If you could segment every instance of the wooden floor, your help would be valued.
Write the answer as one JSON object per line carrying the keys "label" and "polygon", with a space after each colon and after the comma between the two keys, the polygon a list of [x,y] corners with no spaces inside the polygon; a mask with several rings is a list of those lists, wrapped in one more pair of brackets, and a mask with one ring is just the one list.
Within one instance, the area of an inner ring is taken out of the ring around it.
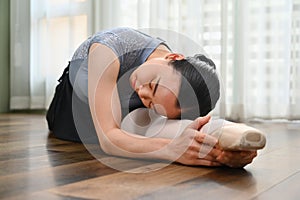
{"label": "wooden floor", "polygon": [[[253,163],[242,169],[195,167],[172,164],[158,170],[146,173],[131,173],[119,171],[106,166],[93,157],[81,144],[62,141],[49,136],[44,116],[35,114],[1,114],[0,119],[0,199],[108,199],[119,199],[123,200],[138,199],[203,199],[207,200],[214,199],[288,199],[300,199],[300,124],[292,123],[288,124],[280,123],[256,123],[252,125],[264,131],[267,137],[267,147],[261,151]],[[110,157],[98,151],[98,155],[104,160],[137,172],[152,169],[163,164],[152,162]]]}

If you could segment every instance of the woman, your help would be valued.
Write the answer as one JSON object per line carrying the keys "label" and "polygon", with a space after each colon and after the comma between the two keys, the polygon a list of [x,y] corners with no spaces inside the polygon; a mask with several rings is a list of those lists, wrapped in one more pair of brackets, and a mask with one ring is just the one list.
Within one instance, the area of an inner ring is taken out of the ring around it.
{"label": "woman", "polygon": [[[49,128],[58,138],[76,141],[89,142],[98,140],[101,147],[106,153],[118,156],[141,158],[163,159],[189,165],[219,166],[224,165],[235,167],[242,167],[251,162],[256,155],[256,151],[249,151],[231,152],[220,149],[215,138],[199,132],[200,128],[209,121],[209,116],[204,116],[213,109],[219,97],[219,84],[214,65],[211,60],[202,55],[185,58],[182,54],[173,53],[163,40],[145,34],[129,28],[117,28],[98,33],[88,39],[78,48],[60,80],[60,84],[56,87],[56,94],[47,114]],[[159,114],[172,119],[186,118],[195,120],[183,132],[180,137],[174,139],[160,138],[146,138],[120,129],[122,118],[132,111],[141,107],[146,107],[154,110]],[[210,146],[210,151],[204,156],[199,156],[200,148]]]}

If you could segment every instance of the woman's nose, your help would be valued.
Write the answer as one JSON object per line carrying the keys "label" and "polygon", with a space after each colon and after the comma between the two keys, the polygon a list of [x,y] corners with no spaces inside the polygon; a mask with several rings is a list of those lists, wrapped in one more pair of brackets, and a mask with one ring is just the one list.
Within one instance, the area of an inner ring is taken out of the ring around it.
{"label": "woman's nose", "polygon": [[152,94],[150,88],[146,86],[142,85],[138,88],[138,91],[137,92],[140,97],[141,98],[146,99],[150,99],[152,98]]}

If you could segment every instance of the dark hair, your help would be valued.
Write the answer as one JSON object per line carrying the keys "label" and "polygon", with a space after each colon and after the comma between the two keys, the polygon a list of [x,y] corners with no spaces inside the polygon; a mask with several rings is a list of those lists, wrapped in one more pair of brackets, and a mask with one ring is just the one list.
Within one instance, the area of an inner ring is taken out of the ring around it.
{"label": "dark hair", "polygon": [[188,57],[182,60],[172,60],[169,64],[173,66],[174,69],[182,75],[180,88],[178,98],[178,104],[182,111],[181,116],[178,118],[185,119],[194,119],[200,116],[203,116],[209,113],[215,106],[219,98],[220,94],[220,85],[218,76],[216,72],[216,68],[214,62],[210,59],[203,55],[198,54],[192,57]]}

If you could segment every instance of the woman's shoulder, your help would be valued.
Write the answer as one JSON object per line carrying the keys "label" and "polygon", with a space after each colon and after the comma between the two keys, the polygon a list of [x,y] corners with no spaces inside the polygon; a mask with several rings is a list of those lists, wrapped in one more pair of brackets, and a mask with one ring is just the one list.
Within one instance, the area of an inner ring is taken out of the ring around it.
{"label": "woman's shoulder", "polygon": [[111,34],[112,35],[120,35],[132,33],[137,33],[135,29],[128,27],[113,27],[115,28],[105,29],[97,32],[91,37],[93,38],[99,36],[106,35],[106,36]]}

